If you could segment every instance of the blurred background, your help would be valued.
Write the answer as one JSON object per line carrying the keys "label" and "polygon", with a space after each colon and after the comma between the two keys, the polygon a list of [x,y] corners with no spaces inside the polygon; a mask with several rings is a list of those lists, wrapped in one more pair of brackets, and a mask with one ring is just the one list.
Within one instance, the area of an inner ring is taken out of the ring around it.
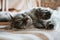
{"label": "blurred background", "polygon": [[17,11],[17,12],[21,10],[30,9],[34,7],[42,7],[40,6],[45,7],[49,7],[53,9],[56,9],[59,5],[60,7],[60,0],[0,0],[0,11]]}

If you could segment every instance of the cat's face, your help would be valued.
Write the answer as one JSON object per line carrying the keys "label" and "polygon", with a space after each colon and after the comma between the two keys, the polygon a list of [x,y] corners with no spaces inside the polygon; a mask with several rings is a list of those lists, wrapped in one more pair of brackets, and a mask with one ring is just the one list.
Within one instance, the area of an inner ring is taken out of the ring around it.
{"label": "cat's face", "polygon": [[29,19],[26,15],[22,14],[17,14],[12,20],[12,25],[14,25],[14,28],[21,29],[22,27],[22,29],[26,26],[27,22],[28,18]]}

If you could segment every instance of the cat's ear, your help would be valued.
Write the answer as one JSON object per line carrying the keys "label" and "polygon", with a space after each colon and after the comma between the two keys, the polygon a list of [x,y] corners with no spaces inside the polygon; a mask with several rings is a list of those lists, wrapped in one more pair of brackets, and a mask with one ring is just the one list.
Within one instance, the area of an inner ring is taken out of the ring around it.
{"label": "cat's ear", "polygon": [[11,19],[14,20],[14,18],[9,14]]}

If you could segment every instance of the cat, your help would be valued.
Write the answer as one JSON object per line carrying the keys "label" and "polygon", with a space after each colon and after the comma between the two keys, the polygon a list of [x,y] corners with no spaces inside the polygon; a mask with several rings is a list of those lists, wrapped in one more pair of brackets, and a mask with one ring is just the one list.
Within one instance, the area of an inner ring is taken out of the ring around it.
{"label": "cat", "polygon": [[[51,12],[49,10],[45,10],[40,8],[33,8],[32,10],[29,11],[29,12],[24,12],[24,13],[21,13],[19,14],[17,13],[17,15],[13,17],[10,15],[12,19],[11,21],[12,23],[11,23],[11,26],[13,26],[13,28],[17,28],[17,29],[25,29],[27,24],[28,25],[28,23],[33,25],[35,28],[41,29],[42,27],[43,29],[53,29],[54,28],[54,24],[53,23],[51,23],[51,21],[47,21],[48,20],[51,18],[51,15],[52,15]],[[29,21],[28,21],[29,20]],[[47,22],[46,22],[47,21]]]}

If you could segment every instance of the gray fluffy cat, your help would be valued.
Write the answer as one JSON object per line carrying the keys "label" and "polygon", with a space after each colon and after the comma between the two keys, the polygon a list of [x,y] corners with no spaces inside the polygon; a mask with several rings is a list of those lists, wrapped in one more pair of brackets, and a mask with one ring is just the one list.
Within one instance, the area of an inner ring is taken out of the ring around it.
{"label": "gray fluffy cat", "polygon": [[42,8],[38,8],[36,9],[34,8],[28,12],[25,12],[21,14],[17,14],[17,15],[13,17],[10,15],[11,17],[11,23],[12,21],[11,26],[13,26],[13,28],[20,29],[25,29],[26,27],[26,25],[31,25],[31,24],[35,26],[33,27],[40,29],[40,28],[47,29],[53,29],[54,27],[54,25],[50,22],[52,21],[49,21],[45,23],[46,22],[43,20],[47,20],[51,18],[51,14],[50,11],[41,9]]}

